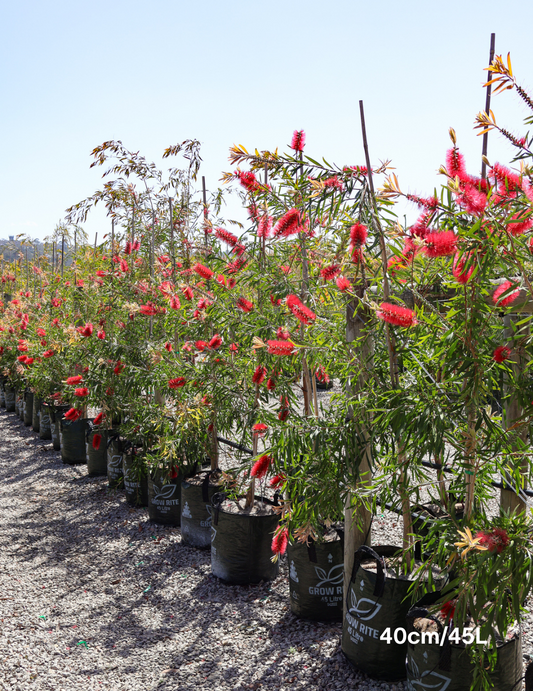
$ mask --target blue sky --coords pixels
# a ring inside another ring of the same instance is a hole
[[[453,125],[471,173],[479,173],[481,142],[472,129],[474,117],[484,106],[483,84],[491,31],[496,31],[496,53],[510,53],[519,82],[527,88],[533,85],[530,50],[533,3],[517,3],[511,13],[495,2],[379,2],[293,0],[204,2],[115,0],[84,2],[22,0],[4,5],[2,13],[3,37],[0,47],[2,162],[0,173],[1,238],[22,233],[43,239],[64,216],[66,208],[93,193],[102,184],[101,169],[89,170],[91,149],[106,140],[116,139],[165,168],[161,155],[166,146],[192,137],[202,141],[203,170],[209,189],[218,186],[222,170],[229,170],[228,149],[234,143],[261,149],[284,148],[296,128],[307,131],[307,153],[344,165],[364,162],[357,101],[364,99],[372,163],[391,158],[403,189],[428,194],[440,181],[437,170],[449,145],[448,128]],[[510,91],[493,99],[497,120],[516,133],[523,133],[522,119],[528,112]],[[509,161],[512,150],[496,136],[489,141],[489,160]],[[102,210],[91,216],[85,226],[92,238],[97,230],[100,239],[110,226]]]

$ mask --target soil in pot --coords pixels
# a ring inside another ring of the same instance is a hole
[[[140,454],[141,452],[134,446],[130,445],[123,454],[123,472],[124,486],[127,502],[133,506],[148,506],[148,472],[144,458]]]
[[[271,546],[273,535],[278,525],[279,517],[273,510],[274,503],[270,500],[256,496],[252,506],[246,510],[244,497],[236,501],[227,499],[224,495],[214,494],[212,501],[212,522],[211,565],[213,574],[228,583],[245,585],[273,579],[278,575],[279,567],[278,561],[272,562]]]
[[[108,430],[107,453],[107,473],[109,489],[124,489],[123,474],[123,463],[122,461],[124,440],[117,429]]]
[[[46,403],[42,402],[40,407],[39,428],[39,438],[43,440],[48,440],[52,439],[51,426],[50,406]]]
[[[431,615],[422,603],[418,603],[407,613],[407,635],[414,633],[419,642],[408,643],[406,663],[407,679],[407,688],[412,691],[429,688],[439,691],[470,691],[474,677],[474,667],[470,659],[469,648],[472,643],[469,636],[459,636],[459,631],[454,635],[446,624],[446,618],[439,613],[435,616]],[[517,625],[504,640],[496,633],[494,637],[497,651],[497,660],[495,668],[489,675],[493,688],[499,691],[512,691],[520,687],[523,671],[522,641],[519,628]],[[472,622],[468,622],[459,630],[463,635],[466,628],[470,630],[475,645],[476,630]],[[449,640],[450,634],[455,642]]]
[[[64,413],[60,418],[60,433],[61,455],[63,463],[68,464],[81,464],[86,462],[85,435],[88,423],[87,419],[81,419],[74,421],[65,420]]]
[[[16,406],[16,391],[12,387],[6,386],[4,390],[5,394],[5,404],[7,412],[15,412]]]
[[[393,555],[399,551],[398,547],[384,546],[372,548],[363,545],[355,553],[353,570],[346,594],[347,614],[343,621],[342,650],[349,662],[357,669],[375,679],[387,681],[397,681],[406,678],[405,659],[407,648],[407,641],[398,639],[388,642],[379,638],[388,627],[393,632],[397,629],[405,628],[405,619],[411,606],[411,601],[408,592],[413,582],[409,574],[404,574],[394,568]],[[433,582],[440,586],[438,571],[433,577]]]
[[[25,426],[29,426],[32,424],[33,408],[33,402],[34,394],[30,391],[26,391],[24,401],[24,412],[23,419]]]
[[[39,432],[40,426],[40,408],[43,400],[34,394],[33,400],[32,423],[32,427],[34,432]]]
[[[203,472],[188,478],[181,483],[181,524],[182,542],[190,546],[202,549],[207,549],[211,547],[212,497],[220,491],[220,482],[221,472],[217,470]]]
[[[325,530],[320,542],[310,539],[308,544],[296,542],[289,545],[287,551],[289,570],[290,602],[292,612],[298,617],[321,621],[329,620],[341,621],[343,612],[343,585],[344,563],[343,534],[332,528]]]
[[[108,429],[102,429],[98,426],[92,427],[92,420],[89,420],[86,432],[86,447],[87,467],[88,475],[92,476],[107,475],[107,451]]]

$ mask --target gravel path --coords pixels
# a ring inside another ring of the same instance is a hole
[[[403,689],[403,685],[369,681],[350,667],[340,651],[341,625],[300,621],[289,612],[287,567],[284,562],[275,582],[248,587],[224,585],[210,574],[210,554],[181,545],[180,530],[149,523],[147,509],[133,509],[126,504],[123,492],[108,491],[106,478],[87,478],[85,466],[63,466],[59,455],[13,415],[0,408],[0,688],[12,691],[29,689],[74,690],[151,691],[277,689]]]
[[[283,561],[278,579],[270,583],[246,587],[224,585],[210,574],[210,554],[181,545],[180,530],[149,523],[147,510],[128,507],[123,492],[108,491],[106,478],[87,478],[85,466],[65,466],[49,442],[43,442],[13,414],[0,411],[0,688],[7,691],[40,690],[185,691],[200,690],[241,691],[252,689],[404,690],[404,685],[372,681],[355,671],[345,660],[340,648],[341,624],[300,621],[289,610],[287,568]],[[390,544],[398,530],[398,517],[387,512],[374,525],[376,540]],[[531,617],[523,625],[525,658],[533,654]]]

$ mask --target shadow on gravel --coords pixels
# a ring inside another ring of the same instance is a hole
[[[180,669],[192,664],[197,674],[203,672],[201,650],[209,651],[209,670],[229,652],[237,663],[227,666],[214,688],[222,681],[237,689],[279,688],[286,683],[297,689],[304,672],[306,688],[326,688],[333,678],[345,684],[359,678],[342,656],[339,644],[332,653],[331,640],[340,640],[341,626],[336,623],[321,623],[299,620],[288,611],[273,621],[269,603],[288,605],[288,599],[276,591],[273,583],[263,583],[256,586],[226,585],[210,574],[210,552],[181,546],[179,529],[149,523],[146,509],[133,509],[126,503],[122,492],[108,490],[106,477],[87,477],[85,466],[64,466],[49,441],[43,441],[13,415],[0,410],[0,419],[10,432],[0,454],[4,497],[11,501],[24,496],[28,506],[20,510],[17,520],[8,533],[0,534],[0,545],[15,559],[27,564],[28,572],[36,575],[42,566],[54,566],[64,580],[62,591],[53,594],[56,616],[60,617],[68,610],[62,601],[74,590],[90,601],[85,608],[93,636],[100,647],[114,651],[114,655],[127,663],[134,649],[140,646],[148,650],[162,641],[179,638],[180,653],[166,655],[164,666]],[[235,648],[230,635],[236,630],[251,643],[257,642],[257,664],[264,668],[259,679],[243,679],[238,666],[239,650]],[[57,481],[53,491],[41,479],[53,472]],[[179,689],[199,688],[197,682],[180,679]],[[106,544],[126,539],[127,543],[106,552]],[[105,672],[89,665],[85,673],[95,677]],[[69,645],[74,649],[79,643],[79,635],[73,631]],[[176,683],[170,679],[157,688],[177,688]],[[306,668],[302,669],[301,649],[306,651]],[[194,587],[188,589],[187,581],[193,575],[196,581]],[[169,619],[168,610],[173,606],[178,616]],[[21,458],[20,448],[31,452]],[[117,640],[117,624],[121,635]]]

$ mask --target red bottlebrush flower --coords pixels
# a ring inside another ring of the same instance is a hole
[[[181,377],[176,377],[178,378],[170,379],[168,382],[169,388],[174,389],[176,389],[182,387],[186,384],[186,382],[185,378]]]
[[[475,266],[473,263],[468,270],[465,269],[466,265],[469,260],[469,256],[464,256],[460,259],[456,258],[454,259],[453,268],[452,272],[454,277],[457,282],[464,285],[468,282],[474,270]]]
[[[101,435],[99,434],[94,434],[93,436],[92,445],[95,450],[99,450],[102,439]]]
[[[506,346],[499,346],[494,350],[493,354],[493,358],[495,362],[500,363],[504,362],[505,360],[509,358],[511,354],[511,350]]]
[[[173,346],[172,345],[170,342],[166,342],[164,346],[167,351],[170,352],[173,350]]]
[[[266,367],[259,365],[256,369],[252,378],[252,382],[258,386],[262,384],[267,375],[267,371]]]
[[[178,297],[173,295],[170,299],[170,305],[171,309],[177,310],[180,309],[181,305]]]
[[[34,358],[32,357],[26,357],[25,363],[26,365],[30,365],[33,364],[34,360]]]
[[[263,435],[269,427],[266,424],[262,423],[255,423],[252,428],[254,433],[258,436],[263,436]]]
[[[274,535],[271,546],[272,552],[276,555],[283,555],[286,551],[288,543],[288,529],[284,527],[281,531]]]
[[[268,390],[270,391],[274,391],[276,387],[276,381],[273,377],[269,377],[266,384]]]
[[[261,185],[257,179],[252,171],[241,171],[237,169],[236,173],[235,173],[241,185],[249,192],[255,192],[261,189]]]
[[[71,408],[65,413],[64,418],[72,422],[78,420],[82,415],[82,411],[75,408]]]
[[[322,181],[323,186],[328,189],[337,189],[341,191],[344,189],[344,185],[342,181],[337,177],[339,176],[335,175]]]
[[[336,280],[336,284],[338,288],[341,292],[345,292],[349,289],[351,285],[350,280],[342,276],[338,276]]]
[[[238,239],[235,235],[228,231],[220,227],[214,228],[216,236],[230,246],[234,247],[238,244]]]
[[[139,311],[139,312],[145,316],[153,316],[157,314],[157,310],[155,305],[153,303],[149,302],[145,305],[141,305]]]
[[[469,213],[475,216],[480,216],[484,213],[487,201],[486,195],[470,182],[466,182],[461,187],[461,189],[457,196],[457,203]]]
[[[233,262],[229,262],[226,266],[226,270],[228,274],[233,274],[237,273],[242,269],[243,269],[247,262],[243,257],[239,257]],[[236,284],[230,285],[230,281],[233,279],[228,279],[228,288],[231,288]]]
[[[316,314],[302,303],[300,299],[295,295],[292,294],[286,297],[286,304],[289,309],[297,319],[304,324],[311,324],[316,318]]]
[[[291,141],[290,148],[297,152],[302,152],[304,148],[305,144],[305,140],[306,136],[304,130],[294,130]]]
[[[280,473],[272,478],[269,483],[270,487],[275,488],[273,489],[278,489],[282,487],[286,480],[286,476],[284,474]]]
[[[158,287],[158,289],[164,296],[168,298],[172,292],[174,288],[174,286],[169,282],[171,281],[163,281]]]
[[[291,269],[291,267],[286,265],[280,265],[280,268],[282,272],[286,275],[287,275],[290,273]]]
[[[511,293],[504,298],[500,300],[501,295],[511,289],[513,285],[510,281],[506,280],[499,286],[495,290],[492,297],[493,304],[502,307],[504,307],[514,302],[514,301],[518,296],[521,291],[517,290]]]
[[[207,396],[203,396],[201,400],[201,403],[206,406],[210,406],[211,405],[211,401],[209,397],[206,395]]]
[[[424,239],[428,232],[428,225],[432,216],[432,211],[425,211],[419,216],[414,225],[410,227],[410,232],[412,236],[417,237]]]
[[[169,477],[171,478],[169,479],[176,479],[178,476],[178,472],[179,468],[177,466],[173,466],[171,469]]]
[[[29,351],[28,350],[28,345],[24,342],[19,342],[17,349],[21,352]]]
[[[111,397],[114,396],[114,390],[112,387],[108,387],[105,392],[107,396]]]
[[[207,347],[208,349],[208,344],[207,342],[202,340],[199,340],[195,342],[195,346],[199,352],[203,352]]]
[[[229,348],[230,351],[236,353],[239,351],[239,347],[237,343],[232,343]]]
[[[533,219],[529,218],[525,219],[524,218],[523,214],[516,213],[518,214],[514,214],[511,220],[507,226],[507,231],[511,233],[514,236],[518,236],[525,232],[529,231],[533,226]]]
[[[251,477],[255,477],[258,479],[262,479],[266,474],[273,460],[272,456],[267,454],[263,454],[254,464],[250,473]]]
[[[97,426],[100,425],[105,416],[104,412],[100,412],[94,419],[93,421],[93,425]]]
[[[456,600],[452,600],[443,604],[442,608],[441,608],[440,612],[444,619],[448,620],[453,618],[456,607]]]
[[[132,251],[137,251],[140,249],[141,243],[139,240],[135,240],[132,244]]]
[[[227,286],[230,290],[234,288],[236,284],[236,279],[232,278],[228,278],[227,282]]]
[[[221,274],[219,274],[216,279],[216,282],[225,287],[226,285],[226,278]]]
[[[405,307],[385,302],[382,302],[376,316],[380,319],[391,324],[403,327],[409,327],[417,324],[415,313],[411,310]]]
[[[104,340],[106,335],[105,332],[106,331],[100,330],[97,333],[97,338],[101,340]]]
[[[341,268],[339,264],[332,264],[322,269],[320,272],[321,277],[326,281],[331,281],[339,275]]]
[[[239,297],[237,301],[237,307],[244,312],[251,312],[254,308],[254,306],[252,302],[248,300],[243,297]]]
[[[44,358],[49,358],[53,356],[54,356],[55,352],[52,350],[48,350],[44,352],[43,355]]]
[[[125,366],[120,360],[118,361],[117,361],[113,371],[115,375],[118,375],[122,373],[125,367]]]
[[[423,198],[417,195],[407,194],[406,198],[420,207],[429,210],[435,210],[438,206],[439,202],[437,197]]]
[[[91,323],[87,323],[84,327],[78,327],[77,330],[81,335],[85,337],[89,337],[92,335],[93,331],[93,326]]]
[[[194,265],[193,270],[199,275],[206,280],[213,278],[214,273],[211,269],[199,263]]]
[[[184,296],[187,300],[192,300],[193,298],[193,292],[192,288],[189,287],[191,286],[182,286],[181,289]]]
[[[295,208],[293,208],[288,211],[278,220],[273,229],[273,237],[277,238],[282,236],[285,237],[299,231],[298,230],[300,223],[300,212]]]
[[[128,272],[129,270],[129,266],[126,260],[122,259],[120,261],[120,270],[124,273]]]
[[[496,552],[501,553],[505,547],[507,547],[509,543],[509,538],[507,532],[501,528],[495,528],[490,534],[483,531],[478,531],[475,536],[479,541],[480,545],[487,548],[491,552]]]
[[[17,360],[23,364],[26,363],[27,357],[26,355],[22,355],[17,357]]]
[[[246,249],[245,245],[241,243],[237,243],[233,249],[232,252],[233,253],[240,257],[241,256],[245,253]]]
[[[74,395],[78,397],[86,397],[89,393],[89,391],[87,387],[82,387],[80,388],[76,388],[74,391]]]
[[[276,334],[278,338],[285,341],[289,339],[291,337],[290,336],[289,332],[282,327],[278,327]]]
[[[468,178],[465,163],[463,156],[455,146],[447,151],[446,156],[446,168],[449,176],[454,177],[458,177],[461,182]]]
[[[222,343],[222,338],[219,334],[215,334],[211,339],[208,344],[208,348],[211,349],[218,349]]]
[[[350,229],[350,239],[351,247],[354,248],[361,249],[366,243],[368,235],[368,231],[365,225],[358,223],[353,225]]]
[[[268,354],[280,356],[288,356],[293,354],[294,350],[294,346],[291,342],[282,340],[281,341],[267,340],[268,350]]]
[[[515,173],[505,166],[496,162],[491,170],[491,177],[493,177],[496,184],[499,183],[498,188],[498,192],[503,195],[510,192],[515,192],[521,188],[520,177],[517,173]]]
[[[45,330],[41,328],[37,328],[36,330],[36,334],[41,338],[46,336],[46,332]]]
[[[319,366],[316,371],[316,376],[319,381],[326,384],[329,384],[330,380],[330,378],[325,369],[323,366]]]
[[[81,375],[78,375],[67,378],[66,383],[66,384],[71,385],[76,385],[80,384],[83,380],[83,378]]]
[[[257,234],[259,238],[269,238],[272,227],[272,221],[271,217],[266,214],[261,216],[259,220],[258,225]]]
[[[277,299],[273,296],[275,295],[270,294],[270,300],[272,305],[275,306],[279,306],[281,303],[281,299]]]
[[[126,255],[130,255],[132,252],[132,245],[131,241],[127,241],[125,247],[124,252]]]
[[[107,273],[109,272],[101,270],[97,270],[95,274],[96,276],[101,277],[105,277],[109,274]]]
[[[435,258],[452,254],[456,252],[457,236],[451,231],[446,231],[442,232],[429,233],[424,237],[426,255],[431,258]]]

